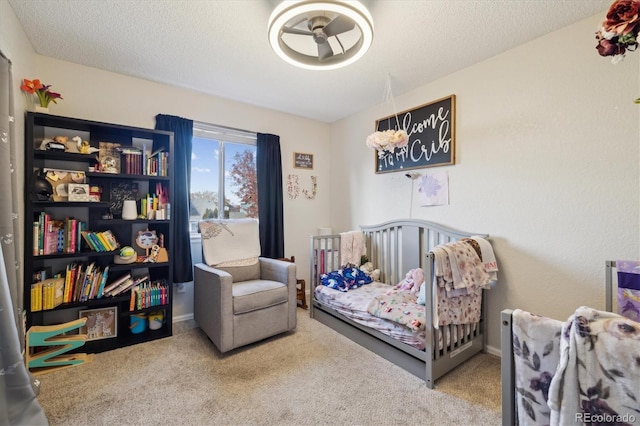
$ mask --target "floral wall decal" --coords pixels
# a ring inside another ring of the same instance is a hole
[[[287,191],[289,199],[297,199],[300,194],[300,189],[299,176],[294,174],[289,174],[287,178]],[[301,189],[306,199],[312,200],[316,198],[317,190],[317,176],[311,176],[312,187],[310,192],[306,189]]]

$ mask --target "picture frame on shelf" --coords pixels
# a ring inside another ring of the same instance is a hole
[[[113,338],[117,337],[117,324],[118,318],[117,305],[103,308],[83,310],[79,311],[79,319],[87,318],[86,324],[79,329],[79,334],[87,334],[87,341],[99,340]]]
[[[68,201],[73,202],[71,201],[82,202],[86,202],[90,201],[89,190],[89,184],[73,184],[69,183],[68,186]]]

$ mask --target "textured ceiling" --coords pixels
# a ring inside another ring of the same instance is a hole
[[[296,68],[279,59],[271,49],[267,37],[267,20],[278,1],[272,0],[9,0],[37,53],[62,60],[180,87],[327,122],[332,122],[382,102],[387,76],[391,75],[392,89],[396,96],[569,24],[606,11],[612,0],[432,0],[426,1],[380,0],[361,1],[369,8],[374,21],[374,40],[369,52],[358,62],[345,68],[331,71],[310,71]],[[587,39],[595,34],[584,34]]]

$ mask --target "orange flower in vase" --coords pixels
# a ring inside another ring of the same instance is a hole
[[[23,83],[21,86],[21,90],[29,94],[36,94],[39,102],[39,106],[43,108],[48,108],[50,102],[57,103],[56,100],[59,99],[63,99],[59,93],[54,92],[50,90],[51,85],[43,85],[39,79],[30,80],[26,79],[23,79]]]

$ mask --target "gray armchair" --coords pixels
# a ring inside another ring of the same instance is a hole
[[[248,266],[211,267],[201,263],[195,265],[194,289],[194,319],[221,352],[225,352],[293,329],[297,326],[296,309],[296,268],[294,263],[260,257],[258,263]]]

